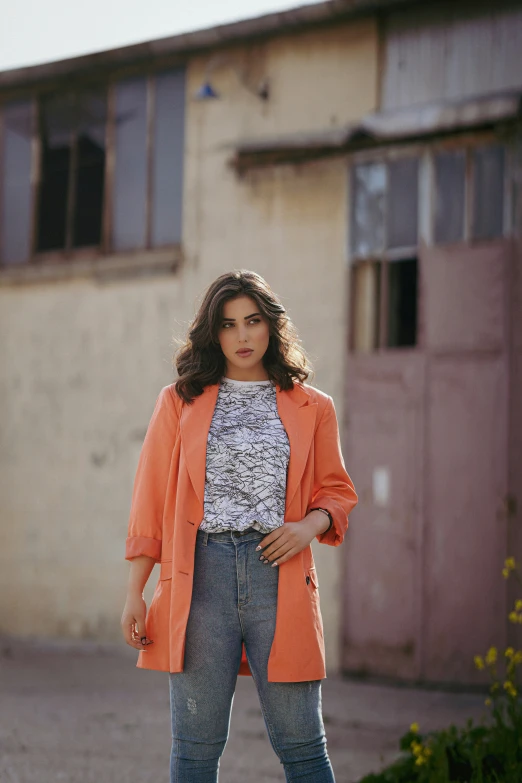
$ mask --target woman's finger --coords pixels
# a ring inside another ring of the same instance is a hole
[[[282,555],[278,555],[273,561],[270,567],[278,567],[282,564],[286,562],[296,555],[301,550],[296,550],[295,548],[291,548]]]
[[[295,550],[295,547],[289,542],[285,542],[282,546],[265,558],[269,562],[279,561],[289,552]]]

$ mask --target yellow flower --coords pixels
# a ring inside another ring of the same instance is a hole
[[[522,599],[518,599],[515,603],[515,611],[520,612],[522,612]]]
[[[515,569],[516,567],[516,563],[514,558],[512,557],[507,557],[504,564],[505,568],[509,569],[510,571]]]
[[[503,577],[506,579],[509,577],[510,573],[509,569],[505,568],[503,568],[502,573]]]
[[[484,662],[482,656],[477,656],[474,657],[474,659],[475,665],[478,670],[483,670],[484,668]]]
[[[419,727],[418,723],[415,722],[410,725],[410,732],[417,734],[419,731]]]
[[[488,651],[486,655],[485,660],[488,665],[492,665],[496,663],[497,659],[497,650],[495,647],[491,647]]]
[[[509,613],[508,618],[510,622],[514,623],[518,623],[519,621],[519,615],[514,611],[513,611]]]
[[[513,664],[518,665],[522,663],[522,651],[518,651],[513,655],[512,662]]]
[[[487,698],[485,701],[485,706],[489,707],[493,704],[492,703],[491,699]]]
[[[505,657],[510,658],[512,658],[514,654],[514,650],[512,647],[508,647],[505,651]]]
[[[517,695],[517,691],[512,682],[509,681],[505,681],[503,687],[507,694],[512,697],[516,697]]]

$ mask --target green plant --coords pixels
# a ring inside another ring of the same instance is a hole
[[[474,725],[471,719],[461,728],[452,725],[447,729],[422,735],[417,724],[413,723],[400,740],[401,755],[398,760],[379,773],[364,777],[359,783],[522,783],[522,700],[517,687],[517,668],[522,665],[522,651],[508,647],[500,657],[497,648],[491,647],[484,656],[477,655],[474,660],[477,669],[487,671],[490,677],[489,695],[485,702],[489,712],[488,719],[479,725]],[[512,575],[522,584],[516,561],[512,557],[506,559],[502,573],[506,580]],[[517,599],[508,616],[509,622],[522,624],[522,599]]]

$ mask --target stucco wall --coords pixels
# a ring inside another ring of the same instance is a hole
[[[170,338],[183,335],[203,288],[222,272],[243,266],[260,272],[283,298],[317,370],[313,383],[334,396],[339,418],[343,419],[342,392],[348,299],[346,260],[346,165],[339,160],[259,171],[239,180],[227,164],[237,139],[274,133],[318,129],[354,120],[376,106],[377,42],[373,23],[364,22],[283,38],[228,53],[253,78],[269,75],[272,97],[265,104],[240,86],[233,70],[220,66],[211,76],[222,100],[200,103],[190,100],[201,81],[207,57],[189,63],[184,202],[184,262],[175,275],[99,285],[86,281],[0,289],[1,366],[0,395],[2,525],[0,535],[0,632],[29,635],[118,638],[127,567],[122,558],[131,488],[142,439],[159,389],[172,380]],[[340,609],[339,568],[343,551],[315,545],[330,672],[337,668]]]

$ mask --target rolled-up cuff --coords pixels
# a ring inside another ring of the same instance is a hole
[[[152,558],[159,562],[161,559],[161,554],[162,544],[161,540],[145,537],[133,536],[126,538],[125,559],[129,560],[142,555]]]

